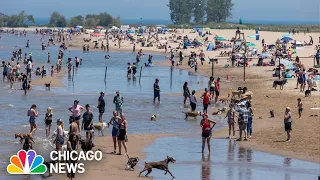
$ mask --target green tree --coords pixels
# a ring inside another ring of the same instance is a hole
[[[17,27],[27,26],[26,23],[28,22],[35,23],[35,21],[32,15],[26,15],[24,11],[21,11],[19,14],[11,15],[0,14],[0,26]]]
[[[52,26],[59,27],[66,27],[67,23],[65,16],[64,16],[60,14],[56,11],[52,13],[50,17],[50,22],[48,23]]]
[[[204,18],[205,14],[206,6],[206,0],[194,0],[193,5],[194,3],[193,9],[193,13],[194,21],[197,23],[203,23]]]
[[[103,26],[107,26],[113,23],[113,17],[109,14],[105,12],[104,13],[100,13],[99,16],[99,25]]]
[[[83,26],[84,22],[84,19],[82,15],[78,15],[78,16],[71,17],[69,24],[71,27],[79,26]]]
[[[207,22],[222,22],[228,20],[226,19],[232,16],[231,12],[234,4],[233,5],[232,0],[207,0]]]
[[[99,24],[99,20],[100,22],[99,17],[99,15],[91,14],[87,14],[85,18],[85,26],[88,27],[92,28],[98,26]]]
[[[189,23],[192,17],[193,5],[194,5],[193,0],[169,0],[169,4],[167,6],[169,7],[171,20],[175,23],[173,24],[180,24]]]
[[[120,17],[116,17],[118,18],[113,18],[112,26],[113,24],[113,26],[120,27],[121,25],[121,21]]]

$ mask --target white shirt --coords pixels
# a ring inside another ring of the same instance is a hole
[[[28,68],[31,69],[32,69],[32,62],[30,60],[28,63]]]
[[[190,102],[196,104],[196,101],[194,96],[192,95],[190,95]]]

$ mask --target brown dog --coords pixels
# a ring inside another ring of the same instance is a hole
[[[167,157],[164,161],[154,162],[148,162],[150,163],[145,162],[145,166],[143,170],[140,172],[139,177],[143,172],[148,171],[148,172],[145,176],[145,177],[149,177],[147,176],[152,172],[152,168],[154,168],[162,170],[166,171],[165,172],[165,176],[168,172],[172,177],[173,178],[175,178],[172,174],[168,168],[168,164],[171,162],[174,163],[177,161],[171,157],[167,156]]]
[[[31,141],[34,142],[33,140],[33,136],[32,135],[36,129],[35,129],[30,133],[29,134],[17,133],[15,135],[15,139],[20,138],[20,143],[22,143],[25,138],[30,138]]]
[[[227,103],[230,96],[230,94],[229,92],[227,97],[221,97],[219,101],[222,101],[220,102],[226,104]]]

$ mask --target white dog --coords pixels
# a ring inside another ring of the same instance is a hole
[[[98,122],[100,123],[93,123],[93,124],[95,131],[98,131],[98,135],[101,133],[102,136],[104,136],[103,131],[107,126],[107,123],[103,122],[102,123]]]

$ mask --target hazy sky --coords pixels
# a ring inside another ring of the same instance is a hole
[[[24,9],[28,13],[33,14],[35,18],[45,17],[49,17],[52,11],[56,10],[68,18],[75,15],[92,13],[107,12],[114,16],[119,16],[124,19],[138,19],[141,17],[145,19],[170,19],[169,13],[169,9],[166,5],[169,0],[1,0],[1,5],[0,12],[8,14],[17,13]],[[320,0],[233,0],[235,5],[233,9],[233,19],[239,19],[240,15],[245,20],[279,20],[316,21],[320,22]]]

